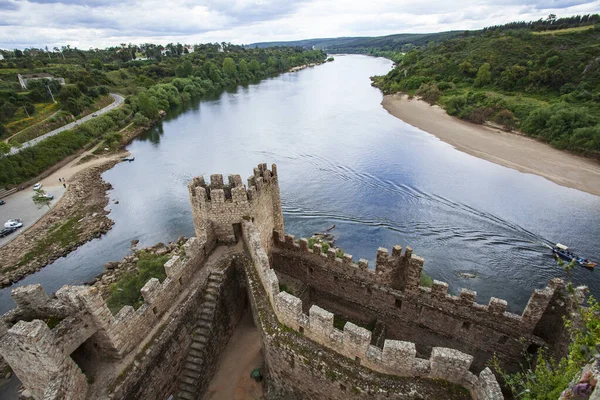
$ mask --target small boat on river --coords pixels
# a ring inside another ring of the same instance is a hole
[[[578,265],[588,268],[594,268],[597,264],[587,259],[574,254],[570,251],[568,247],[562,244],[558,243],[552,248],[552,252],[554,253],[555,257],[560,258],[566,261],[570,262],[574,261]]]

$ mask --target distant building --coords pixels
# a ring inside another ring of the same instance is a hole
[[[193,53],[194,51],[194,46],[192,45],[187,45],[183,47],[187,48],[188,53]]]
[[[0,56],[0,61],[4,60],[4,57],[1,53]]]
[[[17,74],[18,79],[20,84],[23,89],[27,89],[27,82],[30,80],[46,79],[50,80],[54,80],[58,81],[61,85],[65,85],[65,81],[64,78],[56,78],[52,75],[47,73],[36,73],[34,74]]]

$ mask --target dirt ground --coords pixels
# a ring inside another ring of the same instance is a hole
[[[262,385],[249,376],[254,368],[263,368],[264,360],[261,350],[260,334],[254,324],[250,310],[247,310],[234,332],[221,358],[218,369],[209,386],[204,398],[206,400],[255,400],[264,398]]]
[[[555,149],[548,145],[527,137],[480,125],[472,124],[450,116],[441,108],[416,99],[411,100],[405,95],[386,95],[382,102],[383,107],[391,114],[407,123],[427,132],[450,144],[461,151],[512,169],[541,176],[560,185],[576,189],[600,196],[600,163],[562,151]]]

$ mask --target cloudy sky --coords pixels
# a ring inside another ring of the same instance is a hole
[[[241,44],[265,41],[347,36],[372,36],[400,33],[474,29],[517,20],[534,20],[552,13],[559,17],[600,12],[600,1],[569,0],[323,0],[60,0],[0,0],[0,49],[70,45],[77,48],[103,47],[125,43],[160,43],[179,42],[187,44],[224,41]]]

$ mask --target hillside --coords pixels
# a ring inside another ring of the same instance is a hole
[[[508,130],[517,129],[530,136],[541,139],[558,148],[596,156],[600,155],[600,25],[577,28],[565,25],[564,30],[550,30],[538,35],[539,29],[489,29],[472,36],[456,38],[408,52],[397,67],[385,76],[373,78],[374,84],[387,93],[404,92],[421,96],[428,102],[441,104],[449,114],[476,123],[492,121],[503,126]]]
[[[312,39],[284,42],[269,42],[255,43],[248,46],[263,48],[277,46],[298,46],[310,49],[314,48],[326,51],[329,53],[354,53],[378,55],[385,55],[381,52],[387,52],[400,53],[409,51],[414,48],[426,45],[430,42],[437,42],[461,36],[466,33],[462,31],[447,31],[449,32],[414,34],[410,33],[404,34],[398,34],[376,37],[351,37],[329,38]]]

